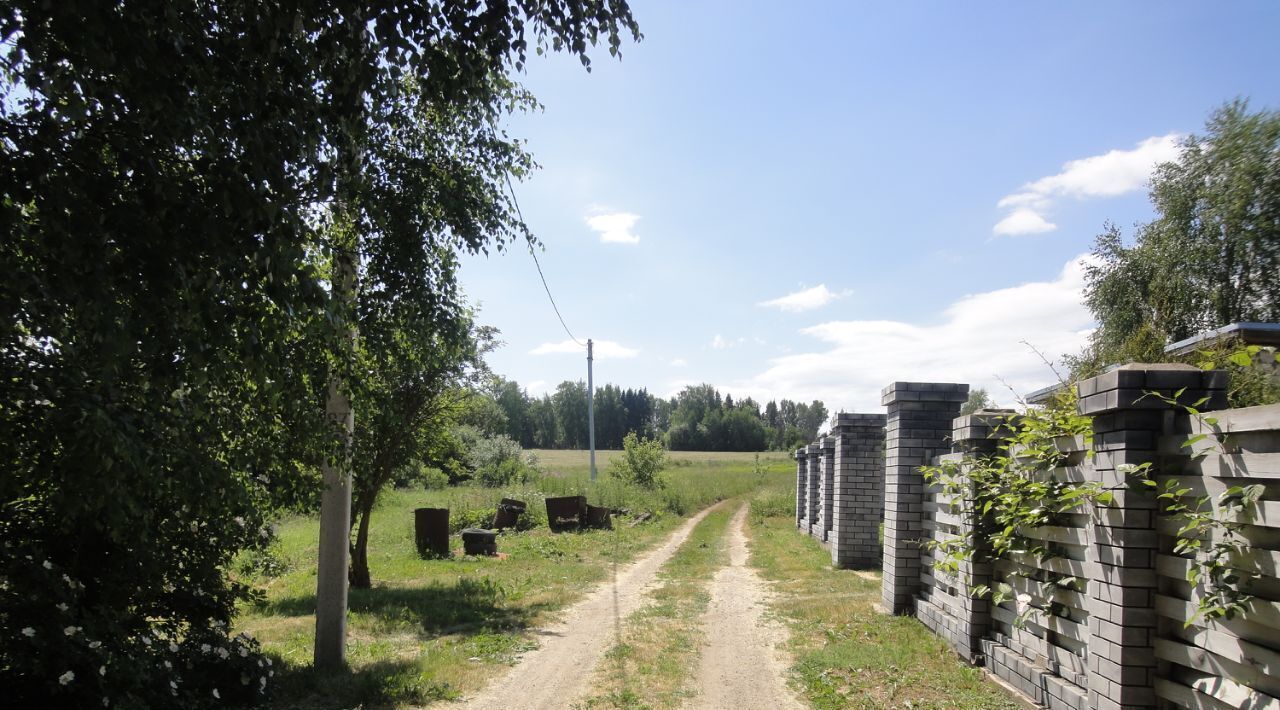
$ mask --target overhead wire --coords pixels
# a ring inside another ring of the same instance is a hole
[[[577,339],[570,330],[561,314],[550,290],[533,245],[529,244],[529,252],[535,264],[538,274],[551,305],[560,323],[568,336],[580,347],[586,348],[586,345]],[[511,198],[519,219],[524,224],[524,219],[509,174],[504,175]]]

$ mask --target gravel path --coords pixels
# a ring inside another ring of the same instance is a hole
[[[622,620],[638,609],[645,600],[643,594],[652,583],[658,570],[687,538],[694,527],[718,504],[702,511],[687,521],[669,537],[663,545],[633,563],[618,569],[615,583],[605,583],[581,601],[563,612],[564,621],[534,632],[542,637],[541,647],[528,653],[505,675],[459,706],[471,710],[531,710],[568,708],[587,691],[591,672],[604,653],[615,642],[615,631]]]
[[[765,604],[770,592],[767,585],[747,563],[749,556],[744,528],[748,506],[742,505],[728,526],[730,564],[718,571],[711,584],[711,601],[702,622],[708,641],[702,652],[696,678],[697,697],[687,705],[692,708],[751,710],[799,709],[805,707],[786,689],[785,676],[788,663],[782,648],[788,634],[781,625],[765,616]]]

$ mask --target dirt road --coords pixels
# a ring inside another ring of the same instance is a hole
[[[747,563],[749,555],[744,529],[748,507],[743,504],[731,521],[728,534],[729,565],[719,570],[711,583],[711,601],[702,622],[707,639],[696,675],[697,696],[688,706],[694,708],[748,710],[769,710],[805,707],[786,689],[785,678],[787,663],[781,648],[786,639],[786,631],[781,625],[765,616],[765,603],[769,593],[767,585]]]
[[[644,592],[651,585],[658,570],[674,553],[702,518],[722,503],[700,512],[675,531],[663,545],[631,564],[618,569],[616,583],[607,582],[577,604],[565,611],[562,622],[535,632],[542,637],[541,647],[528,653],[505,675],[460,706],[469,710],[531,710],[567,708],[586,691],[591,672],[606,650],[614,643],[617,624],[639,608],[645,599]]]

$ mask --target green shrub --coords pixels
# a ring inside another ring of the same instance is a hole
[[[472,471],[474,480],[487,487],[494,487],[523,484],[536,480],[539,474],[538,470],[526,462],[523,450],[517,442],[504,435],[477,439],[467,454],[468,464]]]
[[[437,468],[430,467],[418,460],[414,459],[394,471],[392,475],[392,483],[397,488],[404,488],[419,487],[429,490],[440,490],[449,484],[449,476],[443,471]]]
[[[757,524],[766,518],[773,517],[789,517],[795,515],[795,493],[794,489],[783,491],[774,491],[762,492],[750,500],[749,507],[749,514],[753,523]]]
[[[633,431],[624,437],[622,455],[614,459],[610,468],[610,475],[627,483],[651,490],[664,487],[666,482],[661,475],[667,464],[666,451],[660,439],[639,438]]]

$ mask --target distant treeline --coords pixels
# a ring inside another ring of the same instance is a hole
[[[809,404],[787,400],[770,401],[762,407],[750,397],[736,401],[707,384],[689,386],[671,399],[659,398],[642,389],[629,389],[607,384],[595,389],[594,400],[597,449],[619,449],[629,431],[652,438],[660,436],[671,450],[730,451],[788,450],[811,442],[829,417],[826,407],[818,399]],[[586,384],[581,381],[564,381],[552,393],[533,398],[515,381],[498,377],[483,394],[489,402],[473,413],[471,423],[492,433],[504,433],[527,448],[587,448],[588,437]]]

